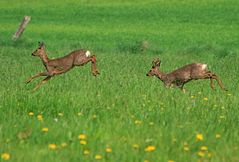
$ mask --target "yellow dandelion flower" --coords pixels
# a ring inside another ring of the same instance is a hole
[[[82,145],[86,145],[87,143],[88,142],[84,140],[80,140],[80,144]]]
[[[177,141],[176,137],[175,139],[174,137],[172,140],[173,143],[176,143]]]
[[[85,155],[89,155],[90,153],[90,151],[88,150],[84,150],[83,153]]]
[[[202,141],[203,139],[203,135],[201,134],[197,134],[196,137],[197,141]]]
[[[106,148],[106,150],[104,150],[108,153],[111,153],[112,151],[112,149],[110,148]]]
[[[83,116],[83,113],[79,112],[78,113],[77,115],[79,116]]]
[[[37,114],[37,119],[40,121],[44,120],[43,119],[43,117],[40,113],[38,116]]]
[[[219,134],[217,134],[215,135],[216,139],[222,138],[221,137],[221,135]]]
[[[190,150],[188,146],[184,146],[183,150],[185,151],[189,151]]]
[[[155,150],[157,148],[154,146],[148,146],[145,148],[145,152],[151,152]]]
[[[168,160],[168,162],[174,162],[174,160]]]
[[[96,119],[97,117],[98,116],[94,114],[93,117],[93,119]]]
[[[152,125],[150,126],[154,125],[154,122],[150,122],[149,125]]]
[[[205,156],[205,152],[199,151],[198,154],[199,157],[204,157]]]
[[[138,120],[135,120],[135,124],[138,125],[142,124],[142,121]]]
[[[149,160],[144,160],[144,162],[149,162]]]
[[[97,160],[101,160],[102,158],[102,156],[100,155],[95,155],[95,159]]]
[[[35,114],[33,112],[29,112],[28,114],[29,116],[33,116]]]
[[[44,127],[43,129],[42,127],[42,132],[46,133],[50,130],[48,128]]]
[[[67,143],[63,142],[62,144],[61,142],[61,147],[63,148],[67,146]]]
[[[227,118],[223,115],[219,116],[220,119],[224,119]]]
[[[192,99],[194,99],[196,97],[192,95],[191,98]]]
[[[78,139],[83,140],[84,140],[88,137],[84,134],[80,134],[78,137]]]
[[[206,97],[203,98],[204,101],[208,101],[208,98]]]
[[[201,151],[207,151],[209,149],[205,146],[201,146],[200,150],[201,148]]]
[[[9,160],[10,158],[10,154],[8,153],[2,153],[1,158],[4,160]]]
[[[61,113],[58,113],[58,116],[63,116],[65,114]]]
[[[54,150],[57,148],[57,145],[55,144],[50,144],[49,143],[48,148]]]
[[[139,145],[137,144],[133,144],[132,148],[133,147],[135,149],[139,149]]]

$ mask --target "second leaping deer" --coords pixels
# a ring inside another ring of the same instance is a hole
[[[96,64],[96,57],[95,55],[91,55],[90,51],[81,49],[82,50],[78,50],[74,51],[63,57],[54,59],[49,59],[47,55],[45,50],[45,46],[43,42],[39,42],[39,46],[32,54],[32,56],[39,56],[42,61],[42,62],[46,69],[46,72],[42,72],[35,75],[29,78],[25,83],[29,83],[34,79],[41,76],[46,76],[46,78],[41,81],[33,90],[34,91],[38,89],[41,85],[45,83],[49,80],[55,75],[61,74],[66,72],[73,68],[75,66],[82,66],[90,62],[92,63],[91,69],[94,76],[95,76],[100,73],[97,69]]]
[[[174,86],[178,87],[185,92],[184,85],[185,84],[190,81],[192,80],[205,79],[210,79],[210,85],[213,90],[214,88],[213,80],[216,80],[218,83],[221,89],[226,90],[223,85],[222,82],[215,73],[210,72],[212,71],[207,70],[207,64],[199,63],[194,63],[186,65],[180,68],[169,73],[164,73],[159,70],[161,62],[159,59],[159,58],[155,59],[154,59],[152,63],[152,67],[150,71],[145,75],[150,76],[155,76],[159,78],[164,84],[167,88]]]

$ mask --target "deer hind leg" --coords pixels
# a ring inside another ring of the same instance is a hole
[[[221,89],[227,91],[227,90],[222,83],[222,82],[215,73],[214,75],[213,73],[212,79],[215,79],[218,83]]]
[[[91,58],[92,65],[91,66],[91,70],[93,75],[96,76],[98,74],[100,74],[97,68],[96,63],[96,57],[94,54]]]
[[[45,72],[41,72],[43,73],[39,73],[27,79],[26,83],[29,83],[34,79],[41,76],[45,76],[49,75]]]
[[[33,90],[34,91],[36,91],[41,85],[45,83],[49,80],[50,80],[52,76],[48,76],[40,82],[39,83]]]
[[[214,79],[210,78],[210,87],[213,89],[215,89],[214,82],[213,84],[213,80]]]
[[[213,90],[215,87],[213,81],[213,77],[212,79],[213,73],[211,71],[207,71],[203,76],[201,79],[210,79],[210,86]]]
[[[221,89],[225,90],[226,91],[227,91],[223,85],[221,80],[219,79],[217,75],[209,71],[206,73],[206,77],[204,78],[210,78],[210,83],[212,84],[210,84],[212,89],[214,89],[213,79],[215,79],[219,85]]]

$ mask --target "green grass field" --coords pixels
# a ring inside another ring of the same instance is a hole
[[[109,0],[53,1],[24,1],[16,0],[8,1],[2,0],[0,4],[0,62],[1,66],[0,95],[0,161],[8,160],[15,162],[32,161],[37,162],[70,161],[152,162],[191,162],[195,161],[208,162],[239,162],[239,157],[239,87],[238,83],[239,61],[239,0],[187,0],[177,1],[151,0],[113,1]],[[32,90],[41,79],[37,79],[29,84],[25,84],[26,78],[45,70],[39,58],[30,55],[38,47],[38,41],[44,41],[49,58],[62,56],[74,50],[82,48],[92,50],[97,56],[97,64],[101,75],[93,77],[90,72],[90,63],[82,67],[77,67],[67,73],[54,77],[33,94]],[[218,74],[229,91],[222,91],[217,84],[215,90],[210,90],[209,80],[203,80],[193,81],[185,85],[187,93],[182,93],[178,88],[166,89],[159,79],[146,77],[146,73],[150,70],[152,60],[158,57],[162,60],[161,70],[167,72],[189,63],[200,62],[208,64],[210,70]],[[24,33],[18,41],[14,42],[11,39],[24,15],[31,15],[31,20]],[[141,51],[140,46],[145,42],[148,47]]]

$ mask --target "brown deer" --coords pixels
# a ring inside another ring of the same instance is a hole
[[[65,73],[71,69],[75,66],[82,66],[90,62],[92,63],[91,70],[92,68],[92,73],[95,77],[99,72],[96,66],[96,57],[95,55],[91,55],[90,51],[81,49],[79,50],[73,51],[67,55],[63,57],[54,59],[49,59],[47,55],[45,50],[45,46],[43,42],[41,44],[39,41],[39,46],[32,54],[32,56],[39,56],[42,61],[42,62],[46,69],[46,72],[42,72],[35,75],[29,78],[25,83],[29,83],[34,79],[41,76],[46,76],[46,78],[41,81],[33,90],[34,91],[38,89],[41,85],[45,83],[49,80],[55,75]]]
[[[186,83],[192,80],[205,79],[210,79],[210,85],[213,90],[214,88],[213,79],[215,79],[218,83],[221,89],[226,90],[223,85],[221,80],[218,77],[218,76],[210,71],[207,70],[207,66],[206,64],[198,63],[194,63],[186,65],[170,73],[164,73],[159,70],[159,69],[161,62],[159,59],[159,58],[155,59],[154,59],[152,63],[152,67],[150,71],[145,75],[148,76],[155,76],[159,78],[164,84],[167,88],[174,86],[178,87],[185,92],[185,90],[183,87]]]

